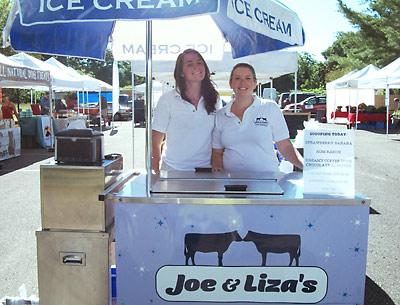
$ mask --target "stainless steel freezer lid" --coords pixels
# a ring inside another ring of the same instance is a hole
[[[281,195],[283,194],[283,190],[275,180],[266,180],[222,179],[207,179],[203,180],[195,179],[167,179],[165,180],[156,181],[153,185],[151,192],[154,193],[163,193],[186,194],[246,194]]]

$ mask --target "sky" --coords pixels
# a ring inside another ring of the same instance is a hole
[[[305,33],[306,41],[304,47],[293,49],[303,52],[307,52],[313,55],[318,60],[323,61],[324,59],[321,53],[329,47],[335,40],[337,32],[344,31],[346,32],[354,30],[354,29],[344,16],[343,14],[339,12],[337,0],[279,0],[284,4],[297,13],[302,22]],[[361,2],[363,0],[343,0],[345,4],[357,11],[361,11],[366,8]]]

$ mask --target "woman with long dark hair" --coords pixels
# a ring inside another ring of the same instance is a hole
[[[152,168],[156,171],[161,169],[172,170],[193,170],[197,167],[209,167],[211,163],[211,142],[216,110],[221,107],[219,96],[210,78],[210,71],[205,61],[199,52],[193,49],[187,49],[178,56],[175,67],[174,74],[176,88],[161,96],[155,109],[152,127]]]

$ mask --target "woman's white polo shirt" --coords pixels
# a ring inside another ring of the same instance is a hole
[[[255,96],[254,102],[244,113],[242,121],[231,112],[232,101],[223,108],[217,111],[215,129],[214,129],[212,146],[216,149],[224,149],[223,158],[223,168],[229,171],[254,171],[258,172],[269,171],[277,171],[279,165],[274,148],[274,143],[289,138],[289,134],[287,126],[281,111],[275,102],[271,101],[262,101]]]
[[[190,103],[182,99],[180,95],[176,90],[172,90],[161,96],[155,109],[153,118],[152,129],[166,134],[166,142],[165,153],[162,158],[166,166],[177,170],[194,170],[195,167],[210,167],[211,151],[212,133],[215,121],[215,113],[208,114],[206,110],[203,97],[200,100],[197,109]],[[216,109],[221,108],[217,106]]]

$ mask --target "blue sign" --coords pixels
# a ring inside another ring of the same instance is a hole
[[[24,25],[28,25],[75,21],[127,20],[134,19],[138,20],[161,19],[176,18],[185,16],[215,13],[219,11],[219,1],[213,0],[19,0],[20,5],[21,23]]]
[[[116,206],[116,254],[118,274],[117,285],[118,304],[185,304],[195,302],[200,305],[220,305],[230,303],[244,305],[260,303],[277,304],[287,303],[294,304],[363,304],[365,282],[369,209],[367,205],[270,205],[239,205],[167,204],[160,202],[160,204],[123,203]]]

